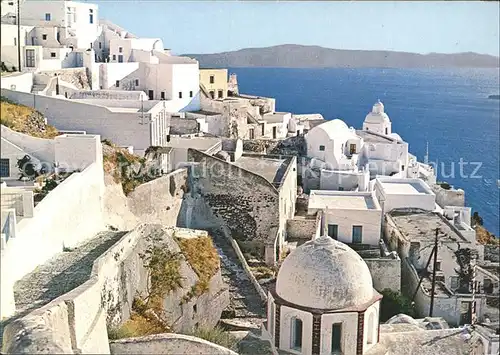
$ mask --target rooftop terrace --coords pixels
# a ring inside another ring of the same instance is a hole
[[[380,206],[378,202],[371,192],[334,191],[320,190],[314,190],[310,192],[308,208],[311,209],[340,209],[363,210],[380,210]]]
[[[377,178],[377,181],[384,191],[385,194],[400,195],[432,195],[433,193],[431,189],[420,179],[407,179],[385,178]]]
[[[276,187],[281,186],[281,183],[284,178],[292,158],[285,158],[254,155],[244,155],[233,163],[237,166],[246,170],[250,171],[263,177]]]
[[[453,240],[463,242],[467,242],[467,239],[462,236],[460,232],[443,217],[439,214],[434,212],[393,210],[389,214],[392,219],[402,234],[412,241],[423,241],[432,242],[435,237],[435,231],[437,227],[439,230],[440,239],[444,241],[447,239],[451,242]]]

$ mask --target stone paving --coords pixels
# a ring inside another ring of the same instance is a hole
[[[261,324],[266,315],[265,306],[258,293],[243,269],[237,256],[229,242],[225,238],[220,231],[212,230],[210,232],[213,237],[221,259],[221,271],[223,279],[229,286],[230,298],[230,306],[223,313],[222,318],[240,319],[255,324]]]
[[[56,298],[72,290],[87,281],[90,277],[94,261],[120,239],[126,232],[105,231],[98,234],[93,238],[83,243],[70,251],[65,251],[56,255],[43,264],[38,266],[34,271],[26,275],[14,284],[14,293],[16,308],[16,315],[8,320],[2,322],[0,326],[0,345],[3,334],[3,328],[10,322],[27,314],[32,311],[45,305]]]

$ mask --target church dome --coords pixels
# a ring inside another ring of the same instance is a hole
[[[315,134],[315,132],[322,131],[331,139],[334,139],[338,137],[347,137],[353,134],[352,132],[344,121],[340,119],[335,119],[323,123],[317,126],[310,130],[308,134],[312,133]]]
[[[375,124],[384,123],[390,123],[390,120],[388,116],[384,111],[384,107],[383,103],[379,101],[373,105],[372,110],[366,117],[364,122],[367,123]]]
[[[286,301],[299,306],[318,309],[333,310],[361,306],[372,300],[375,295],[370,271],[362,258],[348,246],[329,237],[325,236],[305,243],[293,251],[284,261],[277,276],[276,287],[276,294]]]

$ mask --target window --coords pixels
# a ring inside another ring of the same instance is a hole
[[[450,289],[453,291],[459,288],[459,277],[457,276],[451,276],[450,279]]]
[[[338,191],[344,191],[344,187],[340,186],[338,187]]]
[[[325,146],[324,145],[320,145],[319,148],[320,151],[325,151]]]
[[[218,98],[223,98],[223,90],[218,90]]]
[[[362,226],[353,226],[352,229],[352,243],[362,244]]]
[[[1,158],[0,163],[0,177],[9,177],[10,175],[10,160],[7,158]]]
[[[99,42],[98,44],[98,48],[101,49],[102,47],[102,42]]]
[[[93,43],[91,41],[90,43],[90,47],[92,50],[93,46]]]
[[[17,38],[14,37],[13,39],[14,41],[14,46],[17,46]]]
[[[42,37],[43,40],[47,40],[47,35],[45,34],[43,34]]]
[[[179,99],[182,99],[182,92],[179,92]]]
[[[190,91],[189,96],[192,97],[193,97],[193,91]]]
[[[161,100],[165,100],[165,92],[162,91],[161,94]]]
[[[135,86],[139,86],[139,79],[135,79]]]
[[[334,354],[341,354],[342,350],[342,346],[341,342],[342,338],[342,324],[340,323],[336,323],[332,325],[332,330],[331,349],[331,353]]]
[[[249,131],[249,139],[253,139],[255,138],[254,129],[255,128],[250,128]]]
[[[349,150],[350,154],[355,154],[356,152],[356,144],[350,144],[350,146]]]
[[[214,77],[212,74],[210,77],[210,84],[214,84],[214,80],[215,82]]]
[[[210,91],[210,95],[213,100],[215,97],[215,92],[214,91]]]
[[[385,128],[385,133],[387,136],[388,132],[388,128]]]
[[[441,261],[437,261],[436,264],[436,271],[441,271]]]
[[[167,135],[166,140],[168,142],[170,142],[170,135]]]
[[[328,224],[328,236],[336,240],[338,239],[338,225],[334,224]]]
[[[376,327],[375,322],[375,312],[372,311],[369,315],[368,320],[368,328],[367,333],[368,331],[367,338],[367,344],[373,344],[374,342],[374,328]]]
[[[33,49],[26,49],[26,59],[25,66],[28,67],[35,67],[35,50]]]
[[[117,79],[115,84],[117,88],[118,86],[119,88],[120,81],[118,80]]]
[[[94,23],[93,11],[91,8],[89,11],[89,23],[92,24]]]
[[[114,60],[116,60],[116,55],[113,55],[112,58]]]
[[[401,170],[404,171],[405,167],[405,165],[402,165],[402,166]]]
[[[49,13],[45,13],[45,21],[51,21],[51,14]]]
[[[121,47],[119,47],[119,53],[123,53],[123,48]]]
[[[291,323],[291,330],[292,334],[291,339],[291,348],[298,351],[301,351],[302,345],[302,322],[299,318],[293,317]]]
[[[56,53],[55,52],[51,52],[51,58],[55,58],[56,57]]]

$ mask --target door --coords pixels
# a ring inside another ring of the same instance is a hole
[[[355,154],[356,152],[356,144],[350,144],[350,148],[349,150],[350,154]]]
[[[357,244],[361,244],[362,242],[362,226],[353,226],[352,229],[352,243]]]
[[[460,311],[460,325],[467,324],[471,324],[471,320],[472,302],[467,301],[463,301],[461,302]]]
[[[254,132],[254,128],[250,128],[249,131],[249,139],[254,139],[255,137]]]
[[[149,99],[152,100],[154,99],[154,92],[153,90],[149,90],[148,93]]]
[[[165,100],[165,92],[162,91],[161,94],[161,100]]]
[[[337,240],[338,238],[338,225],[332,224],[328,224],[328,236],[332,238],[333,239]]]
[[[121,55],[118,55],[118,61],[119,63],[123,63],[123,58],[124,60],[123,55],[119,54]]]
[[[28,67],[35,67],[35,50],[33,49],[26,49],[26,61],[25,66]]]
[[[276,139],[277,137],[277,128],[275,125],[273,128],[273,139]]]
[[[0,161],[0,177],[10,177],[10,160],[5,158],[2,158]]]

